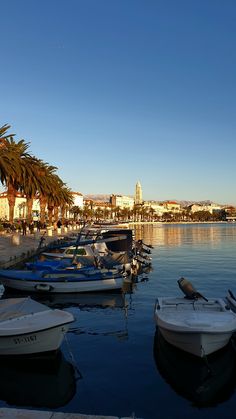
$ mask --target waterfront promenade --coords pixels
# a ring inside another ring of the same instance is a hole
[[[138,419],[133,415],[130,417],[125,417],[119,418],[116,416],[90,415],[87,415],[76,413],[52,412],[48,411],[41,411],[21,409],[16,409],[0,408],[0,418],[5,419]]]
[[[18,259],[30,256],[32,253],[36,252],[41,239],[42,241],[42,246],[48,246],[49,244],[58,240],[61,240],[65,237],[70,237],[77,234],[80,230],[79,226],[74,229],[64,232],[63,229],[54,230],[50,230],[49,234],[47,230],[43,230],[40,232],[36,232],[36,231],[32,234],[23,235],[20,233],[0,233],[0,267],[6,267],[10,266],[18,261]],[[2,266],[6,264],[8,266]]]

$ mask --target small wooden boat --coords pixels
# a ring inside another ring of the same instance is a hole
[[[106,270],[108,269],[89,269],[85,271],[74,273],[74,270],[51,271],[45,270],[47,271],[38,270],[34,271],[26,270],[20,270],[7,269],[3,270],[0,270],[0,280],[5,287],[29,292],[69,293],[99,291],[105,291],[117,289],[121,289],[123,284],[123,280],[128,274],[115,269]]]
[[[162,297],[157,299],[154,312],[156,323],[161,333],[167,342],[183,350],[199,357],[203,357],[212,353],[224,347],[229,341],[233,333],[236,329],[236,314],[229,310],[224,300],[220,298],[213,298],[207,299],[194,291],[192,297],[185,298],[177,297]]]
[[[43,354],[56,351],[58,350],[67,331],[70,323],[74,321],[74,316],[65,310],[52,309],[27,297],[28,298],[12,298],[0,300],[0,355],[10,356]]]

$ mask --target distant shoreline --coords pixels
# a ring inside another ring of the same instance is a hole
[[[236,222],[220,221],[190,221],[172,222],[166,222],[155,221],[151,222],[145,221],[142,221],[138,222],[131,222],[125,223],[123,224],[135,225],[150,224],[148,225],[155,224],[160,224],[158,225],[165,224],[171,225],[176,224],[236,224]]]

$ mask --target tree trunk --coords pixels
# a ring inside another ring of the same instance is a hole
[[[54,222],[58,222],[59,218],[59,209],[56,205],[54,208]]]
[[[32,212],[33,202],[33,198],[31,198],[27,197],[27,221],[29,224],[32,220]]]
[[[14,211],[16,196],[16,192],[13,186],[12,185],[8,185],[7,194],[8,203],[9,207],[9,221],[12,225],[13,224],[14,218]]]
[[[47,198],[42,196],[42,197],[39,198],[40,204],[40,221],[42,225],[44,225],[46,220],[46,212]]]
[[[66,207],[67,206],[63,205],[61,207],[61,219],[63,225],[65,223],[65,219]]]
[[[54,207],[49,205],[48,206],[48,221],[50,226],[52,226],[53,222],[53,211]]]

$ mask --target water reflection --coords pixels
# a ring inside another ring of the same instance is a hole
[[[103,309],[108,308],[123,308],[125,304],[125,296],[121,293],[61,293],[59,294],[39,294],[33,297],[38,299],[38,301],[51,307],[52,308],[57,308],[64,309],[70,307],[77,307],[81,310],[84,310],[92,308],[99,308]]]
[[[143,241],[155,246],[181,246],[185,244],[202,244],[206,243],[215,246],[224,240],[228,242],[231,241],[235,241],[236,237],[236,226],[225,223],[204,224],[198,223],[191,223],[189,224],[160,224],[140,225],[136,225],[134,228],[136,240],[143,239]]]
[[[25,360],[23,361],[15,358],[10,360],[6,359],[0,361],[0,399],[11,405],[50,408],[56,408],[64,406],[72,399],[76,391],[76,382],[74,368],[69,362],[67,362],[60,351],[55,359],[46,359],[42,358]]]
[[[162,376],[178,394],[193,402],[194,406],[201,407],[213,406],[225,401],[231,397],[234,391],[236,384],[236,353],[231,343],[221,350],[208,357],[208,362],[197,358],[178,349],[167,343],[157,330],[154,339],[154,357],[156,364],[158,370]]]
[[[124,284],[125,291],[117,293],[95,293],[73,294],[58,294],[38,295],[36,296],[37,300],[53,308],[67,309],[74,314],[75,322],[70,325],[68,334],[79,335],[84,334],[98,336],[112,336],[120,340],[127,339],[128,337],[128,317],[131,310],[132,299],[131,295],[134,289],[135,283]]]

